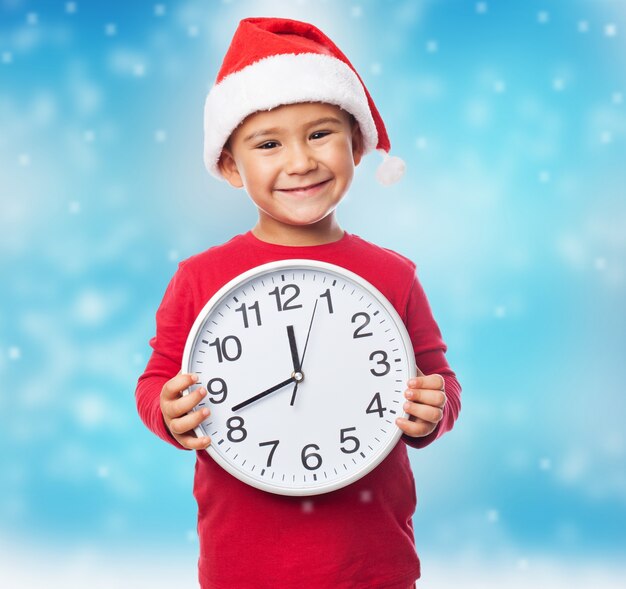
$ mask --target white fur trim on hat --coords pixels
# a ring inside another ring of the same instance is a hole
[[[268,110],[286,104],[306,102],[324,102],[336,105],[353,115],[358,123],[364,140],[364,154],[373,150],[378,142],[378,135],[362,83],[351,68],[336,58],[320,54],[307,53],[303,54],[277,54],[263,59],[227,76],[212,88],[206,99],[204,113],[204,162],[209,172],[218,178],[222,178],[217,164],[224,146],[231,134],[247,116],[257,111]]]

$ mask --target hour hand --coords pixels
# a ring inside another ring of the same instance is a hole
[[[301,372],[301,364],[299,358],[295,337],[293,325],[287,325],[287,331],[294,370],[297,373]]]

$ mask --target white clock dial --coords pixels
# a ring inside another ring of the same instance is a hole
[[[355,481],[377,466],[397,443],[401,433],[394,419],[407,416],[402,409],[407,380],[416,374],[413,349],[407,331],[392,305],[377,289],[357,275],[338,266],[312,260],[288,260],[262,265],[242,274],[218,291],[199,314],[189,334],[183,357],[183,372],[196,373],[209,394],[198,407],[209,406],[211,414],[196,431],[212,438],[207,452],[223,467],[244,482],[267,491],[289,495],[310,495],[332,491]]]

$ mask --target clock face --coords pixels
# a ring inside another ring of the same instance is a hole
[[[212,438],[208,453],[234,476],[255,487],[284,495],[311,495],[331,491],[350,484],[377,466],[396,444],[401,434],[394,419],[407,416],[402,409],[407,380],[416,374],[413,349],[404,325],[389,301],[368,282],[341,267],[312,260],[288,260],[261,265],[237,277],[217,292],[198,316],[190,332],[184,352],[182,371],[199,374],[199,386],[204,385],[209,393],[199,406],[208,406],[212,412],[196,431]]]

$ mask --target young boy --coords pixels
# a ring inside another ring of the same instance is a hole
[[[237,188],[244,188],[258,209],[258,221],[252,230],[182,262],[168,287],[157,313],[157,334],[151,341],[154,351],[137,385],[137,406],[142,419],[155,434],[179,448],[198,450],[194,491],[198,503],[199,567],[200,586],[205,589],[408,589],[420,575],[411,522],[416,504],[415,487],[405,445],[421,449],[452,428],[460,408],[460,387],[444,356],[446,349],[410,260],[343,231],[334,211],[347,192],[362,156],[375,148],[387,153],[390,147],[384,124],[367,90],[349,61],[321,31],[306,23],[281,19],[254,18],[241,21],[205,107],[205,161],[210,172]],[[405,409],[412,419],[397,419],[403,438],[380,465],[355,483],[336,491],[308,498],[274,495],[244,484],[216,464],[204,450],[212,441],[194,436],[194,429],[210,414],[208,409],[189,413],[208,393],[201,387],[186,397],[181,393],[196,381],[193,375],[179,373],[184,345],[195,316],[218,289],[245,270],[270,261],[293,258],[311,258],[343,266],[371,282],[391,301],[407,326],[422,375],[407,382]],[[391,157],[382,166],[394,165]]]

